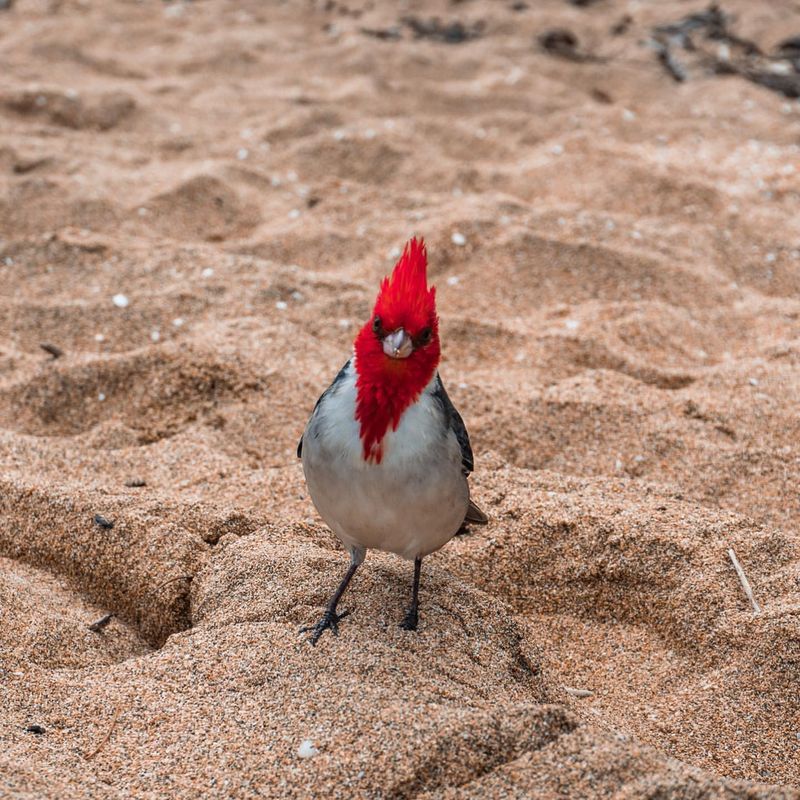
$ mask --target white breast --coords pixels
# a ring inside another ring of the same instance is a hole
[[[302,462],[311,497],[322,518],[352,552],[359,553],[366,547],[389,551],[411,559],[436,551],[453,536],[464,520],[469,500],[467,481],[462,471],[460,446],[453,432],[446,427],[442,409],[432,392],[435,377],[415,403],[404,412],[396,431],[388,431],[383,440],[383,457],[380,464],[364,462],[358,423],[355,418],[356,392],[356,372],[351,363],[344,375],[322,399],[309,421],[303,439]]]

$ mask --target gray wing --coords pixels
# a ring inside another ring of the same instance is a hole
[[[319,398],[315,405],[311,415],[312,416],[322,401],[333,388],[344,379],[351,362],[351,360],[348,360],[338,373],[331,384]],[[300,437],[297,448],[297,457],[301,458],[302,454],[303,436]]]

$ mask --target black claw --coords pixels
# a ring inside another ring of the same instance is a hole
[[[332,609],[327,609],[319,622],[314,625],[304,627],[300,629],[300,633],[312,632],[309,642],[315,646],[325,630],[330,629],[336,637],[338,634],[338,623],[351,613],[347,610],[338,613]]]
[[[401,629],[411,631],[416,631],[418,623],[418,611],[416,607],[412,607],[408,609],[403,620],[400,624]]]

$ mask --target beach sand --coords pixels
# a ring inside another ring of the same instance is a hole
[[[435,2],[101,2],[97,0],[18,0],[0,16],[0,794],[12,798],[439,797],[800,798],[800,661],[800,103],[736,75],[713,75],[684,52],[690,79],[674,81],[647,44],[653,27],[704,9],[703,3]],[[441,314],[442,377],[470,430],[476,461],[472,495],[492,519],[424,561],[420,631],[399,630],[413,568],[397,557],[371,553],[342,603],[351,616],[313,648],[298,629],[317,620],[348,559],[309,501],[295,447],[314,403],[346,358],[382,279],[411,235],[425,236]],[[734,29],[767,51],[800,28],[798,4],[730,1]],[[578,37],[578,55],[544,52],[539,36],[566,27]],[[755,614],[727,554],[734,549],[762,611]]]

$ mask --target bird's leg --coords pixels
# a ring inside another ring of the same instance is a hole
[[[416,630],[418,622],[418,598],[422,556],[415,557],[412,601],[406,612],[400,627],[405,630]]]
[[[315,625],[301,628],[302,633],[311,631],[310,644],[315,645],[325,630],[330,628],[334,635],[338,635],[338,622],[348,615],[349,611],[337,613],[336,608],[349,583],[361,562],[353,560],[350,565],[347,572],[333,595],[327,604],[325,612],[319,622]]]

